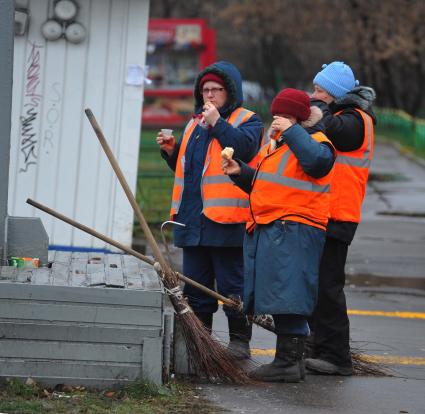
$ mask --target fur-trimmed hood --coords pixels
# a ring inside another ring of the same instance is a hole
[[[311,112],[309,118],[306,120],[301,122],[300,125],[305,129],[314,127],[323,117],[323,115],[322,111],[319,107],[315,106],[310,106],[310,110]]]
[[[335,105],[344,107],[351,106],[355,106],[365,111],[369,110],[372,104],[376,97],[376,94],[373,88],[365,86],[358,86],[351,91],[335,101]]]
[[[228,96],[227,101],[223,107],[219,111],[221,116],[225,118],[229,116],[234,110],[243,105],[242,80],[241,75],[238,69],[231,63],[224,61],[219,61],[207,67],[201,72],[199,74],[195,82],[194,88],[195,108],[195,113],[197,114],[201,113],[204,102],[199,86],[201,78],[207,73],[213,73],[219,76],[224,80],[225,86]]]
[[[339,99],[332,102],[329,106],[332,113],[352,108],[358,108],[364,111],[369,114],[372,118],[374,124],[377,124],[377,119],[374,113],[372,108],[372,104],[376,97],[376,94],[373,88],[365,86],[358,86],[348,93]]]

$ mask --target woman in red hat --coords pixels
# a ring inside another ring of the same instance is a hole
[[[247,195],[235,185],[221,170],[221,150],[226,147],[232,147],[236,156],[244,161],[249,162],[258,152],[263,130],[263,124],[257,115],[243,107],[242,80],[238,69],[232,63],[221,61],[206,67],[198,76],[194,84],[195,114],[187,125],[179,142],[173,137],[166,137],[160,132],[157,139],[163,157],[175,174],[175,179],[172,198],[171,218],[186,225],[174,228],[174,244],[183,248],[183,274],[212,289],[216,286],[219,293],[225,296],[240,299],[243,293],[243,255],[242,248],[245,224],[249,217],[249,204]],[[229,333],[229,350],[238,358],[248,358],[250,354],[249,343],[252,327],[244,316],[230,309],[224,309],[228,319]],[[217,300],[186,284],[184,291],[193,310],[210,331],[212,327],[213,315],[218,309]]]
[[[302,91],[288,88],[281,91],[273,100],[270,110],[273,116],[271,141],[259,151],[256,171],[240,160],[222,160],[223,169],[241,189],[249,193],[251,216],[244,242],[244,311],[248,314],[273,314],[277,337],[275,360],[253,371],[252,375],[257,379],[265,381],[299,382],[304,376],[304,362],[303,358],[305,338],[309,333],[307,319],[314,309],[317,296],[319,263],[325,239],[329,210],[329,188],[335,154],[333,146],[321,130],[321,112],[319,108],[310,106],[310,98]]]

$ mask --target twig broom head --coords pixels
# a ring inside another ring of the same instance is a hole
[[[194,313],[191,311],[177,316],[181,324],[183,334],[190,359],[197,373],[203,375],[211,382],[223,382],[240,384],[244,384],[252,382],[246,373],[237,364],[235,360],[223,345],[214,339]]]
[[[182,334],[184,339],[190,360],[197,374],[204,375],[210,382],[224,382],[242,384],[252,382],[246,373],[237,364],[236,360],[224,346],[213,338],[210,333],[194,313],[188,304],[186,299],[183,295],[177,275],[173,272],[163,272],[157,262],[154,267],[165,287],[165,289],[176,312],[176,317],[180,322]]]
[[[364,376],[377,376],[375,377],[390,376],[388,370],[379,363],[374,361],[371,358],[361,354],[359,350],[355,352],[351,351],[351,356],[355,375]]]

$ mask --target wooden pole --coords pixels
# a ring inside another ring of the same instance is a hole
[[[155,258],[159,263],[162,269],[166,274],[172,271],[161,252],[146,221],[144,216],[123,174],[115,157],[110,148],[98,123],[91,110],[87,108],[85,111],[87,117],[92,126],[101,145],[105,153],[108,158],[113,169],[130,203],[151,248]]]

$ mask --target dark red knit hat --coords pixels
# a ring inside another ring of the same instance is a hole
[[[201,91],[203,86],[206,82],[211,81],[218,83],[224,87],[225,87],[225,85],[224,81],[219,75],[209,72],[202,77],[199,83],[199,87]]]
[[[310,108],[310,99],[308,95],[303,91],[291,88],[286,88],[279,92],[273,100],[271,106],[271,111],[272,115],[282,114],[294,116],[298,121],[304,121],[308,119],[311,113]]]

